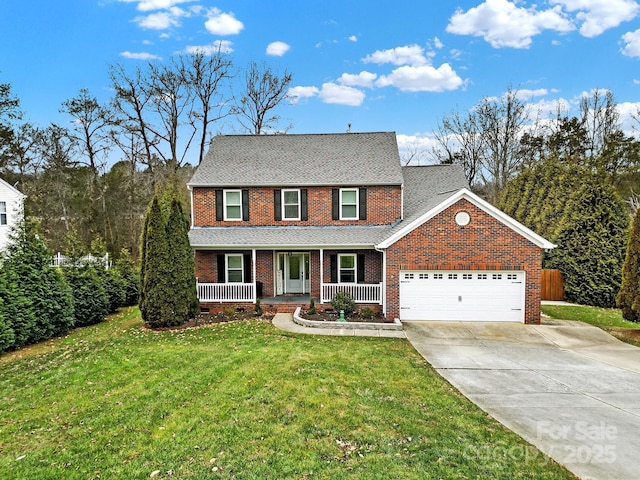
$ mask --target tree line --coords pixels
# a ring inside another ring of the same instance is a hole
[[[0,84],[0,175],[27,195],[26,208],[29,216],[39,220],[48,245],[55,250],[64,250],[66,234],[74,230],[87,249],[96,237],[105,241],[108,250],[117,256],[123,247],[136,258],[146,210],[157,188],[165,184],[168,177],[178,178],[182,186],[183,200],[187,200],[186,183],[206,153],[211,138],[221,130],[222,122],[230,122],[233,130],[243,133],[260,134],[286,131],[287,127],[280,127],[282,119],[275,111],[285,103],[292,76],[287,70],[281,73],[270,65],[251,62],[245,69],[237,68],[228,54],[218,50],[209,56],[202,53],[175,55],[164,63],[148,62],[132,69],[115,63],[107,70],[113,97],[101,104],[88,89],[82,89],[73,97],[61,102],[60,110],[69,120],[68,127],[54,123],[44,127],[21,121],[24,115],[20,108],[20,102],[7,83]]]

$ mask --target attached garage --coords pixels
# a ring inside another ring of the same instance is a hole
[[[467,321],[490,321],[523,322],[525,310],[525,271],[467,271],[463,270],[449,271],[426,271],[410,270],[400,272],[400,320]]]

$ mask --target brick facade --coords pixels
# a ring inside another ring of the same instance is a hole
[[[194,187],[192,192],[193,214],[193,226],[198,227],[231,226],[276,226],[280,225],[293,226],[361,225],[387,225],[401,219],[402,191],[400,184],[395,186],[367,186],[367,218],[363,220],[332,220],[332,187],[308,187],[308,221],[275,220],[274,211],[274,188],[260,187],[248,188],[249,194],[249,221],[216,221],[216,188],[202,187]]]
[[[399,272],[406,269],[423,270],[524,270],[526,276],[525,323],[540,323],[541,271],[542,249],[473,204],[465,199],[461,199],[396,242],[387,249],[387,319],[399,318]],[[454,218],[457,212],[466,211],[471,216],[471,222],[463,227],[456,224]]]

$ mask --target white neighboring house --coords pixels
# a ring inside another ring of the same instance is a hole
[[[9,241],[9,236],[12,229],[24,215],[24,203],[25,195],[7,182],[0,178],[0,250],[4,250]]]

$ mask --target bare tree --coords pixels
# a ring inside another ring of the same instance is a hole
[[[109,72],[111,82],[115,92],[115,96],[113,100],[113,106],[119,118],[118,125],[132,141],[119,142],[120,149],[125,148],[129,143],[133,147],[125,156],[131,159],[137,159],[142,163],[153,169],[153,161],[159,140],[150,127],[147,118],[147,106],[151,100],[150,93],[145,87],[145,81],[141,68],[136,68],[133,75],[129,75],[121,64],[115,64],[110,67]],[[119,132],[115,132],[114,136],[118,136]]]
[[[238,117],[240,123],[245,130],[253,134],[262,134],[266,129],[275,128],[281,117],[270,112],[288,98],[288,87],[292,79],[292,74],[285,70],[281,76],[267,64],[260,66],[255,62],[251,62],[245,74],[245,82],[240,96],[232,110]]]
[[[595,89],[591,96],[585,96],[581,99],[580,108],[581,122],[587,133],[587,140],[586,151],[590,159],[593,159],[599,156],[608,140],[615,132],[620,130],[620,125],[619,114],[617,110],[617,104],[611,91],[607,90],[602,91]]]
[[[189,118],[192,124],[196,127],[200,134],[198,161],[199,164],[204,157],[210,139],[209,126],[229,114],[229,99],[224,94],[227,90],[223,90],[224,83],[232,78],[232,61],[219,49],[214,54],[208,57],[200,52],[191,55],[178,57],[179,71],[187,88],[191,90],[199,109],[193,108],[189,113]]]
[[[466,116],[462,116],[459,111],[452,111],[449,116],[444,117],[438,124],[437,129],[433,134],[439,146],[433,148],[433,156],[442,164],[462,164],[468,184],[473,188],[482,165],[484,150],[484,143],[482,133],[479,129],[478,120],[475,112],[471,111]]]

